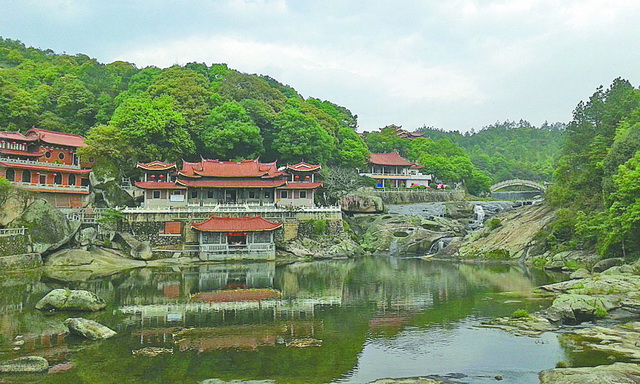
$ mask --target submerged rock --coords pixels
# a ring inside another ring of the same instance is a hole
[[[640,365],[631,363],[613,363],[615,364],[592,367],[572,368],[559,368],[542,371],[539,376],[541,384],[605,384],[609,383],[614,384],[623,384],[627,383],[632,384],[640,382]]]
[[[640,322],[635,322],[609,327],[596,326],[577,330],[571,334],[567,334],[563,336],[562,342],[581,345],[591,349],[604,352],[610,354],[620,356],[636,361],[640,361]]]
[[[117,334],[115,331],[95,321],[82,318],[69,318],[64,321],[64,324],[68,327],[70,331],[74,333],[92,340],[99,340],[111,338]]]
[[[147,347],[136,350],[132,350],[132,355],[135,357],[154,357],[166,354],[173,354],[174,351],[173,348],[151,347]]]
[[[558,329],[558,327],[552,323],[546,318],[536,314],[532,314],[528,316],[513,318],[515,317],[503,317],[495,318],[480,325],[477,327],[502,329],[503,330],[518,335],[523,335],[532,337],[536,337],[545,332]]]
[[[395,378],[393,379],[389,378],[376,380],[368,384],[441,384],[454,383],[451,381],[443,381],[426,377],[412,377],[408,378]]]
[[[105,308],[106,304],[104,300],[92,292],[81,290],[58,289],[54,289],[36,303],[35,308],[41,310],[55,310],[78,311],[97,311]]]
[[[0,373],[36,373],[48,371],[49,367],[48,361],[45,358],[38,356],[27,356],[14,359],[0,363]]]

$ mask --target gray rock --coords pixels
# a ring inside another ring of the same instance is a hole
[[[594,319],[599,315],[603,314],[601,310],[608,311],[620,307],[619,303],[615,303],[608,298],[584,295],[570,294],[562,294],[555,299],[551,307],[546,310],[547,316],[550,320],[554,321],[558,318],[564,324],[579,324],[586,321],[590,321]]]
[[[369,383],[370,384],[438,384],[453,383],[450,381],[444,381],[433,379],[426,377],[412,377],[408,378],[389,379],[391,378],[384,379],[380,379]]]
[[[48,361],[45,358],[37,356],[27,356],[14,359],[0,363],[0,373],[36,373],[48,371],[49,367]]]
[[[114,237],[112,241],[119,244],[121,250],[130,255],[132,259],[143,260],[150,260],[153,256],[151,247],[148,241],[143,242],[136,239],[130,234],[125,232],[117,232]]]
[[[76,235],[76,242],[82,247],[93,245],[97,236],[97,232],[95,228],[91,227],[87,227],[79,231]]]
[[[592,271],[596,273],[599,273],[604,271],[612,267],[617,266],[624,264],[624,259],[622,258],[609,258],[600,261],[593,266]]]
[[[351,193],[345,196],[340,200],[340,204],[343,211],[353,213],[380,213],[384,212],[385,207],[381,197],[360,190],[353,193]]]
[[[624,383],[634,384],[640,382],[640,365],[631,363],[613,363],[615,364],[594,367],[572,368],[559,368],[542,371],[539,376],[541,384],[626,384]]]
[[[26,208],[20,217],[8,224],[7,227],[12,228],[26,227],[32,242],[32,251],[38,253],[45,253],[52,252],[64,246],[74,237],[80,226],[80,222],[70,222],[62,212],[48,203],[46,200],[36,200]]]
[[[570,279],[582,279],[592,276],[586,268],[581,268],[575,271],[570,274]]]
[[[97,311],[105,308],[106,304],[104,300],[92,292],[81,290],[58,289],[54,289],[36,303],[36,309],[43,310],[83,311]]]
[[[82,336],[92,340],[99,340],[111,338],[117,334],[115,331],[97,322],[82,318],[67,318],[64,322],[71,332]]]
[[[219,379],[215,378],[213,379],[208,379],[200,382],[200,384],[275,384],[276,382],[277,381],[269,380],[236,380],[226,381]]]

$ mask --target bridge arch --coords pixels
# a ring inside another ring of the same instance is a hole
[[[499,191],[501,189],[509,187],[518,186],[523,186],[531,188],[538,190],[542,192],[546,192],[547,186],[541,183],[536,182],[528,180],[518,179],[510,179],[512,180],[507,180],[499,182],[495,184],[490,187],[490,191],[493,192]]]

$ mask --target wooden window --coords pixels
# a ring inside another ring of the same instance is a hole
[[[9,168],[6,170],[5,177],[8,181],[14,181],[15,179],[15,170],[10,168]]]
[[[287,199],[288,197],[288,191],[284,190],[280,192],[280,197],[283,199]]]
[[[164,225],[164,234],[181,234],[181,231],[182,223],[178,221],[173,221],[175,222],[165,222]]]
[[[22,173],[22,182],[30,183],[31,181],[31,171],[27,170],[23,170]]]
[[[306,199],[307,197],[307,191],[305,190],[301,190],[303,191],[299,191],[299,198],[302,199]]]
[[[69,174],[68,183],[69,185],[74,186],[76,185],[76,176],[72,174],[70,176]]]
[[[249,198],[251,199],[255,199],[256,195],[256,192],[254,190],[250,190],[249,193]]]
[[[190,193],[190,198],[195,199],[198,197],[198,191],[196,190],[191,190]]]
[[[208,190],[207,191],[207,198],[209,199],[213,199],[214,197],[214,190],[210,189]]]
[[[155,191],[152,191],[152,198],[155,199],[160,199],[161,197],[161,191],[157,190],[153,190]]]

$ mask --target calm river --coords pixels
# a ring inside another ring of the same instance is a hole
[[[273,380],[279,383],[366,383],[376,379],[429,375],[470,383],[496,383],[496,375],[511,383],[536,383],[539,370],[553,368],[559,360],[575,366],[602,363],[597,355],[566,350],[559,344],[557,335],[550,333],[539,338],[517,337],[503,331],[476,327],[482,320],[508,315],[519,309],[534,311],[550,304],[544,301],[517,297],[503,292],[528,291],[534,286],[558,280],[563,277],[506,266],[478,266],[431,262],[415,259],[366,258],[357,260],[333,261],[277,266],[272,263],[246,264],[210,264],[187,268],[130,270],[108,277],[88,279],[76,274],[49,275],[39,270],[24,274],[0,276],[0,359],[30,355],[45,356],[53,367],[47,375],[0,376],[0,383],[196,383],[210,378],[256,380]],[[50,290],[59,287],[93,290],[110,304],[105,311],[83,315],[115,329],[119,335],[106,341],[92,342],[63,334],[60,326],[66,315],[42,313],[34,309],[35,303]],[[131,351],[153,346],[173,349],[173,353],[152,357],[134,357]],[[214,291],[212,302],[197,302],[190,296]],[[280,298],[253,300],[256,292],[267,292]],[[15,346],[14,341],[20,334],[25,344]]]

